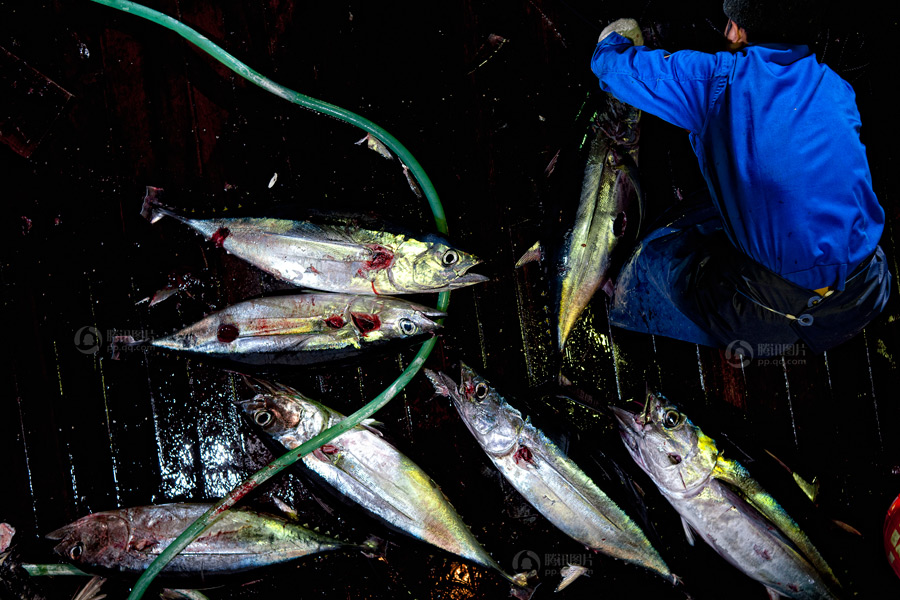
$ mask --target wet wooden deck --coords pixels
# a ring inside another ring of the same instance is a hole
[[[2,295],[5,335],[0,422],[4,478],[12,485],[0,498],[0,520],[15,525],[20,554],[34,563],[53,560],[40,536],[89,512],[129,505],[218,498],[273,457],[231,407],[234,380],[216,365],[152,352],[134,352],[115,362],[107,354],[111,336],[153,337],[170,333],[215,308],[288,287],[260,273],[173,222],[150,225],[138,215],[145,185],[164,187],[169,204],[201,215],[286,213],[299,207],[370,211],[420,229],[433,229],[427,205],[412,193],[399,166],[356,143],[364,134],[349,125],[303,110],[246,83],[167,30],[111,9],[86,2],[0,6],[0,45],[13,56],[4,62],[4,94],[20,110],[3,124]],[[563,162],[582,134],[572,126],[580,105],[597,84],[587,65],[599,28],[620,15],[638,17],[652,46],[715,50],[723,20],[719,1],[684,3],[539,0],[453,3],[267,2],[166,0],[146,3],[193,26],[275,82],[366,116],[399,138],[425,167],[443,201],[453,241],[485,259],[489,283],[453,293],[446,328],[427,366],[450,371],[462,359],[512,398],[534,398],[556,376],[551,358],[546,275],[538,264],[515,270],[516,259],[551,226],[561,204],[578,202],[564,163],[549,176],[544,172],[558,151]],[[900,488],[900,405],[896,401],[899,302],[895,293],[885,313],[855,339],[823,355],[795,354],[740,366],[719,350],[609,328],[602,297],[590,307],[571,341],[565,369],[586,404],[621,403],[642,395],[647,384],[672,398],[773,491],[816,541],[853,598],[892,597],[900,591],[882,551],[882,522]],[[536,597],[548,597],[564,562],[586,562],[592,575],[553,597],[722,598],[763,598],[766,593],[703,546],[688,547],[674,513],[634,464],[619,463],[640,488],[660,551],[686,584],[678,591],[632,567],[587,552],[554,530],[493,471],[446,400],[432,398],[431,386],[421,374],[378,416],[399,445],[432,475],[498,561],[509,570],[533,560],[545,583]],[[324,556],[207,593],[212,598],[262,598],[300,589],[313,598],[505,598],[509,589],[497,575],[401,538],[380,562],[349,554]],[[897,281],[896,117],[887,45],[899,30],[895,12],[861,25],[836,25],[816,49],[856,89],[875,187],[888,216],[883,244]],[[285,373],[278,379],[346,413],[380,393],[403,369],[412,351],[336,369]],[[650,201],[660,207],[702,184],[685,133],[648,117],[642,132],[642,175]],[[378,532],[377,526],[336,506],[291,473],[268,486],[255,501],[283,498],[315,522],[356,540]],[[573,450],[622,458],[609,424],[573,406],[567,418]],[[801,496],[789,475],[767,452],[822,488],[816,507]],[[140,301],[175,280],[185,285],[178,297],[151,308]],[[40,581],[56,597],[72,597],[78,581]],[[51,81],[32,103],[17,85],[47,83],[21,62]],[[112,597],[128,586],[109,583]]]

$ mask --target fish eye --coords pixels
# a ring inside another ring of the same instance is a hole
[[[474,397],[478,400],[483,400],[487,396],[488,392],[488,388],[487,384],[483,382],[479,382],[474,389]]]
[[[67,555],[73,560],[77,560],[82,556],[83,552],[83,543],[79,541],[74,544],[69,550]]]
[[[668,429],[674,428],[680,423],[681,419],[681,415],[678,411],[670,409],[664,414],[662,422],[664,427]]]
[[[272,412],[268,410],[259,410],[254,413],[254,420],[256,424],[262,427],[265,427],[272,423],[274,419],[274,416]]]
[[[416,333],[418,329],[415,323],[411,320],[407,318],[403,318],[399,320],[399,325],[401,332],[405,335],[412,335]]]
[[[442,264],[445,266],[451,266],[455,264],[459,261],[459,255],[457,251],[452,249],[449,249],[443,254],[442,259]]]

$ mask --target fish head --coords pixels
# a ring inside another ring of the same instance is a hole
[[[459,386],[455,390],[450,387],[450,397],[461,418],[478,442],[487,453],[498,456],[506,454],[515,447],[519,433],[523,425],[523,420],[518,412],[507,404],[497,391],[483,378],[466,365],[461,363],[461,377]]]
[[[648,391],[644,408],[641,413],[635,413],[616,407],[611,407],[619,425],[622,438],[628,451],[637,464],[649,475],[660,489],[673,493],[688,493],[703,485],[711,476],[719,455],[713,440],[707,436],[677,407],[667,401],[665,397]]]
[[[406,291],[420,291],[425,292],[448,291],[490,280],[487,276],[467,272],[483,262],[475,256],[453,247],[439,236],[429,235],[420,240],[408,239],[401,244],[391,272],[391,279],[395,286]]]
[[[447,313],[418,304],[388,297],[360,296],[351,302],[349,310],[350,321],[359,333],[364,342],[371,343],[396,339],[405,339],[434,333],[442,326],[431,319],[445,317]]]
[[[327,428],[330,419],[326,408],[295,391],[273,390],[257,394],[253,398],[236,401],[246,416],[270,436],[287,448],[295,448]]]
[[[96,513],[84,517],[46,535],[46,539],[59,540],[54,547],[54,552],[67,561],[77,566],[106,565],[120,564],[127,552],[131,538],[131,527],[127,520],[115,514],[107,513]]]

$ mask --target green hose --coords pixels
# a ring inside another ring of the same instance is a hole
[[[448,234],[446,218],[435,188],[416,159],[400,142],[384,129],[364,117],[336,106],[299,93],[276,83],[261,75],[199,33],[165,14],[126,0],[91,0],[96,2],[149,20],[175,32],[210,55],[242,77],[278,96],[308,109],[334,117],[366,131],[385,144],[411,172],[426,197],[434,217],[437,229],[442,234]],[[188,527],[154,560],[137,581],[127,600],[139,600],[155,578],[171,560],[203,532],[223,512],[232,506],[253,489],[315,449],[326,444],[371,416],[389,402],[412,378],[421,368],[437,342],[433,338],[423,344],[411,363],[390,386],[361,409],[334,426],[277,459],[244,481]],[[438,297],[437,308],[445,313],[449,304],[449,292],[441,292]]]

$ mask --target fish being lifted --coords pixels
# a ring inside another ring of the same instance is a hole
[[[841,586],[829,566],[800,527],[739,463],[725,458],[712,439],[707,436],[685,415],[663,397],[648,393],[644,410],[639,415],[613,406],[625,446],[636,462],[650,477],[663,495],[681,516],[689,542],[693,545],[693,532],[697,533],[719,554],[734,566],[766,587],[771,599],[782,597],[806,600],[834,600],[840,597]]]
[[[467,427],[502,474],[528,501],[556,527],[588,548],[649,569],[674,583],[677,579],[636,523],[623,511],[570,459],[540,431],[504,400],[489,383],[464,364],[461,368],[461,381],[458,388],[446,374],[425,370],[437,393],[450,398]]]
[[[318,224],[310,222],[263,218],[194,219],[183,216],[160,204],[158,200],[161,189],[148,186],[141,214],[154,223],[166,215],[181,221],[229,252],[278,278],[303,288],[344,293],[386,295],[425,293],[447,291],[489,280],[486,276],[468,273],[469,269],[482,262],[478,258],[453,247],[438,235],[429,234],[418,239],[406,234],[369,229],[346,221]]]
[[[343,495],[372,513],[394,529],[484,566],[495,569],[515,586],[513,591],[517,597],[526,598],[532,593],[526,582],[532,573],[507,574],[480,544],[441,490],[429,475],[364,422],[302,458],[304,465]],[[343,415],[283,385],[254,380],[256,385],[268,391],[238,403],[249,419],[285,448],[293,449],[344,419]]]
[[[368,553],[377,547],[375,539],[358,545],[320,534],[282,518],[257,512],[247,508],[236,508],[223,512],[213,524],[171,561],[161,572],[161,576],[182,579],[199,579],[214,575],[225,575],[276,564],[331,550],[356,548]],[[143,506],[93,513],[48,534],[47,539],[58,540],[54,552],[84,571],[130,575],[140,575],[161,552],[193,522],[211,508],[212,504],[187,503]]]
[[[353,357],[367,350],[402,340],[412,341],[435,333],[441,326],[431,318],[444,317],[445,313],[398,298],[330,293],[325,292],[274,296],[244,301],[214,313],[172,335],[150,341],[151,346],[179,351],[184,351],[253,365],[308,365]],[[127,338],[116,338],[117,347],[140,343]]]
[[[598,109],[593,115],[588,136],[590,140],[578,206],[573,226],[566,234],[556,256],[551,258],[555,264],[555,272],[550,276],[554,281],[554,299],[557,318],[557,348],[561,352],[578,319],[598,289],[611,289],[610,273],[616,249],[625,241],[634,242],[641,223],[643,208],[636,168],[637,163],[640,111],[601,92],[599,97],[606,102],[605,110]],[[517,268],[544,255],[543,245],[538,241],[517,263]]]

